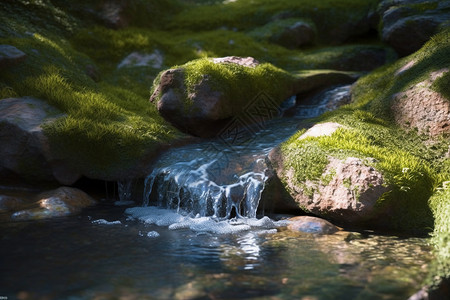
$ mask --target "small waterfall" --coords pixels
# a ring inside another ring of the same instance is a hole
[[[294,115],[288,118],[279,118],[266,122],[264,127],[256,131],[249,127],[238,131],[230,130],[226,132],[237,132],[246,134],[238,136],[219,136],[216,140],[169,150],[161,156],[153,167],[152,173],[148,175],[145,181],[143,206],[155,206],[175,210],[180,213],[187,213],[194,217],[211,217],[219,219],[226,219],[235,215],[240,217],[255,218],[267,176],[266,158],[269,151],[295,133],[299,120],[315,117],[348,101],[350,86],[342,86],[326,90],[294,107],[296,101],[295,97],[289,99],[279,108],[281,112],[289,110],[291,115],[294,110]]]
[[[229,218],[233,212],[239,216],[255,218],[266,178],[265,171],[265,163],[261,160],[250,166],[243,166],[234,164],[242,156],[234,154],[222,155],[218,148],[215,153],[210,149],[206,152],[205,148],[211,148],[209,144],[196,145],[195,149],[188,147],[173,150],[166,154],[165,158],[170,160],[174,156],[190,156],[189,152],[193,153],[191,160],[181,161],[162,167],[158,167],[146,178],[144,196],[144,207],[153,202],[158,206],[185,212],[203,217],[208,216],[220,218]]]

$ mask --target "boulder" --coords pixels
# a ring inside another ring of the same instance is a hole
[[[9,98],[0,100],[0,145],[0,169],[7,170],[24,178],[35,180],[52,181],[56,180],[64,184],[72,184],[82,176],[68,167],[65,162],[54,159],[51,154],[48,140],[43,131],[43,125],[53,122],[58,118],[64,116],[61,112],[39,99],[28,97],[21,98]]]
[[[426,134],[433,136],[450,133],[450,101],[440,93],[431,89],[433,82],[449,71],[449,67],[430,73],[428,79],[415,85],[404,91],[393,95],[393,103],[391,107],[394,115],[395,122],[406,129],[417,129],[420,134]],[[401,74],[409,63],[401,68],[397,74]]]
[[[229,57],[197,60],[177,68],[167,70],[161,73],[154,84],[150,101],[155,103],[160,114],[181,131],[200,137],[210,137],[218,135],[228,128],[232,121],[242,127],[248,127],[280,115],[279,105],[290,96],[309,91],[319,88],[337,84],[350,83],[356,80],[357,76],[352,73],[328,70],[302,71],[295,74],[288,73],[269,64],[261,64],[252,57]],[[191,79],[196,76],[196,80]]]
[[[309,216],[298,216],[289,219],[287,228],[292,231],[317,234],[332,234],[339,231],[339,228],[327,221],[323,219],[315,217]]]
[[[390,190],[386,184],[382,174],[367,163],[371,158],[364,159],[352,157],[341,159],[333,157],[328,157],[328,163],[319,180],[306,180],[298,184],[294,169],[286,169],[283,155],[280,147],[276,147],[269,154],[268,158],[277,177],[281,179],[291,197],[295,201],[289,202],[283,199],[280,207],[296,205],[290,209],[300,208],[317,216],[343,224],[361,224],[376,217],[379,213],[376,206],[377,200],[386,192]],[[331,134],[342,126],[336,123],[327,123],[314,126],[305,133],[299,139]]]
[[[20,63],[21,62],[27,58],[26,54],[20,50],[13,46],[9,45],[0,45],[0,69],[2,69],[13,66]]]
[[[161,115],[180,130],[201,137],[211,137],[217,135],[233,116],[237,115],[243,111],[246,105],[245,101],[249,102],[253,99],[241,99],[246,92],[257,95],[262,91],[257,87],[264,84],[258,76],[248,70],[260,67],[256,60],[250,57],[245,58],[237,57],[225,57],[202,61],[211,66],[210,71],[206,71],[200,76],[198,81],[186,87],[187,68],[182,66],[176,69],[172,69],[162,72],[149,101],[156,102],[157,108]],[[288,95],[291,91],[284,91],[282,86],[272,94],[283,94],[280,99],[269,97],[270,101],[275,102],[272,106],[276,108]],[[213,64],[223,68],[224,74],[240,74],[240,78],[231,78],[234,82],[230,82],[230,78],[214,70]],[[278,74],[273,73],[272,76],[279,76],[278,80],[282,80],[283,75],[287,80],[291,78],[284,72],[273,67],[272,69]],[[290,83],[285,81],[284,86],[290,87]],[[199,68],[204,67],[200,63]]]
[[[420,1],[416,0],[396,1],[386,1],[381,2],[379,7],[379,11],[382,16],[382,39],[393,47],[400,55],[405,56],[410,54],[418,50],[443,26],[449,26],[450,13],[447,5],[442,5],[441,1]]]
[[[32,220],[48,218],[65,216],[78,213],[84,208],[92,205],[96,203],[96,201],[79,189],[68,187],[60,187],[60,188],[39,194],[37,203],[38,207],[16,212],[11,217],[16,220]]]

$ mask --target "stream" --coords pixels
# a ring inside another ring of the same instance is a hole
[[[406,299],[420,289],[427,274],[427,268],[432,258],[428,238],[406,237],[364,231],[360,232],[340,231],[332,235],[317,235],[286,230],[284,216],[269,218],[260,203],[267,176],[266,158],[271,149],[295,133],[302,122],[334,108],[348,97],[350,86],[340,86],[322,92],[297,106],[294,98],[288,99],[276,113],[281,116],[261,123],[258,127],[233,127],[234,123],[244,121],[237,119],[231,120],[228,128],[215,140],[172,149],[163,154],[153,166],[153,172],[146,178],[142,196],[136,201],[132,182],[118,182],[119,198],[115,203],[105,200],[77,215],[37,221],[11,221],[0,217],[1,246],[0,251],[0,299],[262,299],[301,299],[305,300],[340,299]]]

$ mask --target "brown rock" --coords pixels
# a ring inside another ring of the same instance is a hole
[[[288,224],[287,228],[292,231],[298,231],[307,233],[320,234],[332,234],[340,230],[339,228],[327,221],[323,219],[315,217],[309,216],[298,216],[288,220]]]
[[[335,221],[340,224],[358,224],[374,218],[378,213],[375,205],[378,199],[390,189],[385,184],[382,174],[372,167],[367,165],[362,159],[351,157],[346,158],[345,160],[329,157],[329,163],[326,167],[320,180],[312,182],[308,180],[299,185],[296,182],[294,169],[285,170],[283,158],[281,151],[278,147],[269,153],[269,160],[278,177],[281,178],[290,194],[295,201],[297,207],[310,212],[320,217]]]
[[[59,187],[61,188],[39,194],[37,203],[40,207],[19,211],[13,214],[11,218],[18,220],[27,220],[48,218],[65,216],[78,213],[84,208],[96,203],[96,201],[82,191],[75,188],[65,187]]]
[[[433,136],[450,133],[450,101],[438,92],[431,90],[432,82],[450,70],[446,68],[431,73],[429,79],[423,82],[416,84],[406,91],[395,94],[393,97],[392,111],[393,110],[396,123],[407,129],[412,129],[417,128],[418,132],[422,134],[426,134]]]

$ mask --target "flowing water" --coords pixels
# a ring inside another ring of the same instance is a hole
[[[268,121],[258,128],[248,127],[237,131],[232,126],[216,140],[170,150],[157,161],[151,174],[147,177],[140,205],[136,206],[132,197],[134,185],[130,182],[120,182],[118,186],[120,199],[114,205],[107,201],[85,210],[79,215],[32,222],[11,222],[6,217],[1,218],[0,277],[0,299],[105,299],[366,299],[406,299],[420,288],[427,273],[427,265],[432,259],[427,239],[376,234],[372,232],[339,232],[333,235],[316,235],[287,231],[283,220],[274,220],[263,216],[264,212],[258,204],[267,178],[266,156],[271,149],[294,133],[301,121],[333,108],[347,94],[349,87],[345,86],[324,93],[301,106],[292,107],[295,98],[288,100],[280,113],[285,111],[291,116]]]

